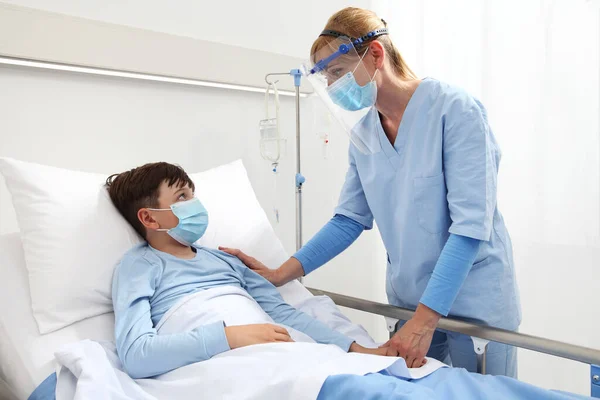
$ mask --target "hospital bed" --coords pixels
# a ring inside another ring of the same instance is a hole
[[[84,338],[91,338],[97,340],[112,340],[112,314],[95,317],[89,320],[79,322],[58,332],[47,335],[39,335],[29,308],[28,290],[20,239],[18,234],[0,235],[0,272],[4,278],[0,283],[0,290],[13,300],[8,304],[4,305],[0,317],[0,350],[2,357],[2,378],[7,380],[7,399],[26,399],[39,383],[44,381],[53,371],[52,352],[61,345]],[[481,337],[575,360],[588,363],[599,362],[599,351],[507,331],[479,326],[456,320],[446,318],[440,321],[440,328]],[[395,321],[411,318],[412,311],[400,308],[315,289],[309,289],[314,296],[329,296],[337,305],[385,316],[392,331],[395,327]],[[306,293],[299,286],[292,289],[292,301],[299,303],[308,298]],[[336,324],[344,330],[352,329],[352,325],[339,319]],[[599,396],[597,383],[592,383],[592,393],[595,398]],[[485,352],[483,350],[480,367],[485,369]],[[356,327],[353,336],[363,334]],[[327,313],[319,316],[327,321]],[[47,383],[55,384],[50,379]],[[592,376],[597,373],[592,370]]]
[[[15,233],[0,236],[0,377],[9,389],[5,395],[12,399],[26,399],[42,383],[50,384],[50,393],[53,393],[52,378],[55,367],[54,353],[63,345],[87,339],[98,341],[114,341],[114,318],[112,313],[106,313],[81,320],[58,330],[42,335],[39,331],[31,307],[32,302],[25,253],[21,235]],[[395,331],[398,320],[408,320],[412,315],[412,311],[400,308],[315,289],[308,290],[298,282],[294,281],[280,289],[286,301],[302,310],[311,302],[318,318],[365,345],[374,343],[365,331],[345,318],[328,298],[338,305],[384,316],[391,334]],[[600,383],[598,378],[600,359],[600,351],[488,327],[484,327],[453,319],[445,318],[440,321],[440,328],[467,334],[474,338],[475,348],[479,356],[479,368],[481,373],[485,373],[485,355],[486,341],[495,341],[571,359],[592,365],[591,376],[591,392],[594,397],[600,397]],[[243,249],[260,258],[270,258],[272,266],[287,255],[276,249],[283,249],[269,225],[264,212],[260,210],[259,218],[252,228],[255,234],[259,225],[262,230],[258,236],[266,237],[269,248],[279,251],[275,258],[255,247]],[[251,188],[242,164],[238,162],[226,167],[246,180],[246,185]],[[241,200],[258,203],[253,195],[234,198],[238,205]],[[215,221],[222,224],[221,215],[215,215]],[[232,243],[243,248],[243,243]],[[239,218],[236,214],[226,218]],[[215,232],[207,231],[208,237]],[[238,191],[241,185],[234,185]],[[37,397],[45,400],[49,397]]]

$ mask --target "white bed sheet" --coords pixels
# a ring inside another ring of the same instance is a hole
[[[67,327],[45,335],[40,335],[31,310],[31,301],[22,245],[19,234],[0,235],[0,379],[6,381],[13,393],[20,399],[26,399],[37,386],[56,369],[54,352],[63,345],[85,339],[100,341],[114,341],[114,315],[110,313],[80,321]],[[340,311],[329,298],[321,296],[313,296],[300,282],[294,281],[279,289],[288,303],[317,318],[352,338],[364,346],[372,347],[376,345],[363,328],[351,323]]]

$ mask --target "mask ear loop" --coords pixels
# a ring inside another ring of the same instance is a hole
[[[363,60],[367,53],[370,47],[367,47],[367,49],[363,55],[361,56],[359,61],[357,64],[357,65],[352,72],[353,76],[358,67],[358,66],[362,64]],[[374,81],[378,71],[378,69],[377,68],[372,78],[371,77],[369,83]]]
[[[166,209],[148,208],[147,209],[147,210],[154,211],[172,211],[172,209],[170,208]],[[169,229],[160,228],[155,230],[158,232],[166,232],[170,230],[171,229]]]

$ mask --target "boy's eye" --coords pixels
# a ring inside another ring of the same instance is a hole
[[[186,196],[185,193],[182,193],[178,198],[178,199],[183,201],[186,200]]]

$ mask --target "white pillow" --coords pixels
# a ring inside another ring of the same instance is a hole
[[[126,251],[141,240],[113,206],[107,192],[103,187],[106,175],[78,172],[8,159],[0,159],[0,171],[4,176],[17,215],[29,278],[33,314],[41,334],[54,331],[80,320],[112,311],[111,290],[112,273],[115,265]]]
[[[107,175],[79,172],[0,158],[0,168],[12,197],[20,229],[29,277],[33,313],[41,333],[51,332],[83,319],[112,311],[111,288],[113,270],[124,252],[142,240],[115,209],[103,185]],[[274,268],[286,259],[285,251],[271,228],[267,218],[256,198],[241,160],[205,172],[190,175],[196,186],[196,193],[209,211],[210,225],[200,244],[212,247],[220,245],[238,246]],[[296,296],[310,296],[306,291]]]

